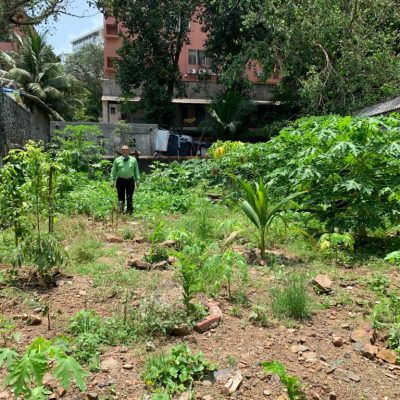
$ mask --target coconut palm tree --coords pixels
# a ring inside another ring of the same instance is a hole
[[[229,90],[222,94],[220,94],[214,97],[214,98],[208,109],[211,119],[211,124],[219,139],[227,140],[236,138],[238,131],[245,116],[250,110],[249,103],[245,97],[241,93]]]
[[[23,36],[16,35],[17,51],[10,53],[0,52],[0,58],[10,68],[3,77],[14,81],[18,84],[27,92],[37,97],[51,109],[54,116],[59,119],[72,115],[75,107],[81,107],[82,103],[80,99],[86,94],[86,90],[81,82],[71,75],[65,73],[64,67],[51,48],[45,41],[45,34],[39,34],[34,29],[30,28],[25,31]]]

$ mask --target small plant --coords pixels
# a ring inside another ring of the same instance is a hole
[[[31,240],[25,241],[22,245],[22,250],[23,258],[31,264],[36,267],[36,272],[37,270],[40,285],[47,286],[50,284],[55,268],[64,266],[67,259],[66,254],[60,242],[58,242],[56,238],[51,235],[41,235]]]
[[[347,250],[354,251],[354,245],[355,241],[353,236],[347,233],[339,234],[341,233],[326,233],[321,236],[319,240],[319,247],[321,251],[328,252],[343,250]]]
[[[8,340],[12,339],[13,337],[13,333],[16,327],[10,319],[9,319],[5,316],[1,314],[0,315],[0,335],[3,341],[3,344],[5,348],[7,345]]]
[[[134,238],[135,236],[135,231],[133,229],[129,228],[124,228],[122,232],[122,236],[124,240],[130,240]]]
[[[237,305],[234,305],[230,311],[230,315],[236,318],[241,318],[243,316],[243,312],[241,307]]]
[[[400,356],[400,322],[398,322],[391,325],[389,330],[388,339],[388,343],[389,347],[397,352],[399,358]]]
[[[99,329],[101,324],[100,317],[96,312],[87,310],[82,310],[77,313],[70,319],[69,326],[69,330],[72,334],[77,335],[84,333],[95,333]]]
[[[102,341],[101,336],[95,333],[88,333],[81,333],[74,341],[73,347],[74,355],[78,362],[85,363],[87,364],[90,371],[94,372],[99,370],[99,364],[100,348]]]
[[[265,362],[261,363],[266,373],[276,374],[279,378],[281,382],[285,387],[288,393],[289,400],[306,400],[305,394],[301,388],[300,380],[297,377],[289,375],[286,370],[283,364],[277,361],[271,361],[269,362]]]
[[[381,329],[389,326],[393,324],[400,323],[400,297],[395,293],[390,293],[383,297],[377,305],[373,308],[372,313],[373,326],[377,329]]]
[[[262,305],[254,305],[252,309],[249,316],[249,321],[250,321],[254,324],[259,325],[263,327],[267,327],[269,325],[270,321],[266,307]]]
[[[379,274],[373,274],[369,281],[369,285],[372,289],[373,290],[378,293],[383,294],[385,293],[390,284],[390,280],[387,276]]]
[[[152,356],[146,361],[142,377],[146,384],[155,392],[171,395],[185,391],[193,382],[194,380],[198,380],[207,373],[216,369],[215,365],[205,359],[201,352],[192,354],[186,344],[181,344],[174,347],[166,354],[163,353]]]
[[[199,273],[198,268],[189,258],[189,257],[183,254],[179,254],[179,259],[180,263],[179,268],[179,279],[182,286],[183,296],[182,300],[188,317],[192,315],[194,311],[194,306],[192,302],[193,299],[198,290]]]
[[[144,257],[146,261],[150,263],[154,263],[169,259],[168,258],[168,250],[164,247],[157,245],[151,245],[150,249],[150,253],[148,254]]]
[[[266,235],[274,219],[278,217],[283,217],[279,214],[284,210],[284,207],[296,197],[305,193],[303,192],[295,193],[285,198],[276,204],[270,204],[268,198],[267,190],[261,178],[259,182],[255,184],[255,190],[247,181],[238,180],[245,191],[246,196],[246,200],[243,200],[241,204],[242,208],[246,215],[257,228],[259,232],[259,246],[262,259],[265,259],[266,239]]]
[[[279,317],[287,317],[297,319],[304,319],[310,317],[310,299],[307,293],[304,277],[294,274],[288,278],[283,287],[276,287],[271,290],[272,300],[272,310],[274,314]]]
[[[232,368],[236,366],[238,363],[237,359],[233,356],[232,355],[228,355],[227,360],[227,362],[228,366]]]
[[[14,349],[4,348],[0,348],[0,368],[5,368],[8,373],[5,380],[5,384],[11,387],[16,398],[20,396],[26,400],[45,400],[51,392],[47,390],[43,383],[43,378],[46,372],[50,372],[55,378],[59,380],[60,386],[67,388],[74,379],[81,392],[86,389],[85,379],[87,374],[73,357],[68,356],[62,348],[41,337],[37,337],[33,341],[27,348],[24,354],[21,357]]]
[[[399,251],[395,251],[390,253],[386,255],[385,260],[386,260],[393,264],[397,264],[400,265],[400,249]]]
[[[71,259],[77,263],[82,264],[86,263],[93,262],[101,251],[100,246],[101,248],[101,243],[95,240],[91,239],[89,240],[80,241],[80,242],[73,246],[70,253]]]

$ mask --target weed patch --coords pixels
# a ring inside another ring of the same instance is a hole
[[[296,274],[289,277],[283,287],[275,287],[271,290],[272,302],[272,310],[275,316],[280,317],[285,317],[302,320],[310,317],[310,307],[311,301],[309,296],[307,293],[304,277]]]

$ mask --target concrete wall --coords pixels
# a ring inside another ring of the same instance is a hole
[[[46,113],[41,110],[37,105],[30,103],[25,107],[29,107],[29,110],[21,105],[12,98],[4,93],[0,92],[0,157],[6,155],[9,149],[17,145],[22,146],[29,140],[37,141],[42,140],[46,142],[49,140],[49,119]]]
[[[76,126],[79,125],[98,126],[101,131],[101,135],[96,140],[104,143],[105,153],[106,157],[115,157],[123,144],[128,144],[132,149],[136,146],[136,150],[140,151],[143,156],[149,156],[154,155],[155,142],[158,126],[155,124],[126,124],[127,128],[128,128],[126,132],[118,132],[117,124],[111,123],[78,122],[60,122],[52,121],[50,125],[50,136],[56,135],[56,130],[63,130],[68,125]],[[95,139],[92,134],[88,133],[88,137],[91,141]]]

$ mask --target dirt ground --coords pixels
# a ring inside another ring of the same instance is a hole
[[[221,369],[231,366],[234,371],[239,370],[243,378],[241,385],[233,394],[227,394],[224,388],[227,379],[217,382],[206,380],[195,384],[196,399],[277,399],[285,393],[282,385],[277,377],[263,372],[260,362],[270,360],[278,360],[285,365],[289,373],[298,377],[302,381],[308,399],[335,400],[370,399],[393,400],[400,399],[400,366],[388,363],[380,359],[368,359],[355,350],[350,338],[352,332],[367,321],[371,305],[375,300],[362,283],[370,272],[363,266],[349,271],[343,268],[332,277],[332,293],[326,296],[331,304],[316,308],[310,320],[303,322],[272,321],[268,326],[262,327],[249,322],[250,307],[243,307],[241,317],[233,317],[231,310],[236,306],[223,295],[219,300],[224,317],[220,325],[202,334],[194,332],[184,337],[163,337],[134,345],[105,348],[101,356],[102,367],[99,372],[91,373],[88,382],[88,395],[79,394],[76,389],[70,389],[63,395],[63,399],[145,399],[151,396],[140,377],[145,358],[155,349],[166,348],[185,341],[193,352],[200,350]],[[13,318],[22,337],[21,348],[38,335],[48,338],[64,333],[65,322],[81,309],[93,309],[103,316],[111,316],[122,309],[122,295],[103,291],[103,287],[96,286],[92,277],[81,274],[72,274],[59,277],[56,287],[46,292],[34,287],[18,292],[2,286],[0,295],[1,313]],[[151,275],[157,274],[157,291],[162,296],[180,298],[179,284],[173,278],[173,269],[161,271],[138,271],[140,281],[148,281]],[[248,296],[253,305],[264,297],[271,284],[271,278],[265,271],[267,266],[255,266],[250,268],[251,280],[248,290]],[[148,250],[149,243],[137,243],[130,240],[121,243],[104,243],[104,246],[116,246],[116,254],[102,257],[104,262],[115,257],[126,257],[129,252],[139,256]],[[52,330],[48,330],[46,316],[38,326],[28,326],[20,316],[24,314],[34,314],[45,302],[50,304]],[[393,268],[389,273],[392,282],[399,282],[400,273]],[[145,289],[141,290],[140,284],[132,303],[145,296]],[[323,303],[323,297],[313,293],[316,302]],[[7,391],[0,391],[0,399],[7,399]],[[126,269],[124,260],[116,268]],[[376,342],[382,344],[385,338],[380,337]],[[347,301],[334,301],[345,296]]]

